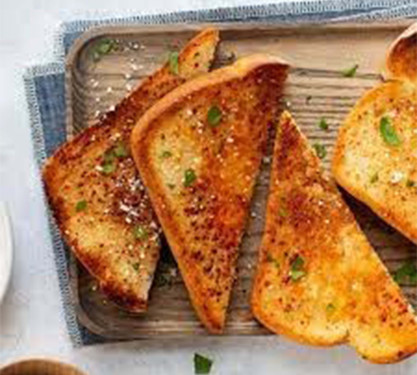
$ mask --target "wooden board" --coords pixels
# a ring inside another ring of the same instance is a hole
[[[323,164],[328,171],[337,130],[348,112],[360,96],[380,80],[379,72],[388,46],[411,22],[398,23],[288,26],[269,24],[221,24],[221,43],[217,65],[228,63],[233,58],[256,52],[266,52],[283,57],[293,65],[285,91],[283,105],[289,108],[310,140],[325,145],[328,152]],[[202,25],[178,25],[180,26],[130,27],[107,27],[92,30],[83,35],[75,44],[69,55],[67,65],[67,118],[68,134],[72,135],[96,122],[99,114],[108,110],[142,79],[166,61],[168,51],[180,46],[200,29]],[[72,288],[79,321],[92,332],[111,339],[160,338],[207,334],[195,316],[179,274],[171,278],[172,284],[152,288],[149,311],[144,315],[136,315],[123,312],[105,298],[97,289],[95,282],[73,258],[71,269]],[[254,267],[263,226],[270,163],[266,157],[256,190],[238,264],[238,278],[234,287],[225,335],[262,335],[268,332],[252,319],[248,303]],[[417,260],[416,246],[379,219],[363,205],[346,195],[349,204],[370,241],[390,270],[395,270],[406,260]],[[102,37],[117,40],[117,49],[95,61],[92,54],[95,45]],[[403,285],[403,291],[416,307],[417,301],[417,287]],[[356,64],[360,65],[354,78],[345,78],[341,72]],[[320,130],[318,123],[324,117],[330,126],[329,131]]]

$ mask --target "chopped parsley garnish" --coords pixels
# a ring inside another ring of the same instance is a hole
[[[394,280],[398,283],[408,283],[412,285],[417,285],[417,268],[415,263],[411,260],[410,260],[406,262],[394,272]]]
[[[184,173],[184,179],[183,184],[186,188],[187,187],[191,186],[196,179],[197,178],[195,173],[193,169],[187,169]]]
[[[129,152],[126,146],[123,142],[119,142],[114,148],[113,150],[114,154],[117,158],[123,158],[128,156],[129,154]]]
[[[303,277],[305,276],[305,271],[300,270],[300,271],[295,270],[291,270],[290,272],[290,276],[293,281],[297,281]]]
[[[324,159],[326,156],[327,155],[327,151],[324,145],[316,143],[313,146],[315,150],[317,155],[320,159]]]
[[[102,165],[102,172],[105,174],[109,174],[113,173],[116,169],[116,166],[114,162],[110,162]]]
[[[105,55],[111,52],[114,48],[116,43],[114,40],[110,39],[102,39],[93,47],[92,54],[94,60],[97,61],[104,55]]]
[[[360,67],[358,66],[360,65],[356,64],[350,68],[343,70],[342,73],[344,77],[354,77],[356,75],[357,69]]]
[[[380,121],[380,132],[383,139],[388,145],[394,146],[398,146],[402,143],[401,142],[396,132],[394,127],[392,125],[391,120],[388,116],[383,116]]]
[[[133,269],[136,271],[138,271],[140,266],[140,264],[139,263],[136,263],[132,264]]]
[[[164,158],[168,158],[172,156],[172,152],[168,151],[164,151],[161,153],[161,157]]]
[[[148,233],[145,227],[140,225],[136,225],[133,230],[134,235],[135,239],[143,240],[147,238],[148,237]]]
[[[329,303],[326,307],[326,312],[330,314],[334,312],[335,312],[336,308],[334,304],[333,303]]]
[[[416,182],[412,180],[408,179],[406,182],[406,186],[409,187],[414,187],[416,186]]]
[[[290,277],[293,281],[297,281],[303,277],[304,277],[306,273],[304,269],[304,259],[299,255],[298,254],[291,264],[290,269],[289,275]]]
[[[75,209],[76,209],[76,212],[80,212],[86,210],[87,206],[87,201],[85,200],[79,200],[81,201],[77,202]]]
[[[321,118],[319,124],[320,129],[324,130],[328,130],[329,128],[329,126],[325,118]]]
[[[207,113],[207,120],[211,127],[215,127],[219,125],[221,121],[222,117],[222,113],[219,107],[217,106],[211,106]]]
[[[115,42],[114,40],[110,39],[104,39],[100,41],[96,48],[97,48],[98,52],[102,54],[108,54],[113,49]]]
[[[197,374],[208,374],[210,373],[213,362],[214,361],[204,356],[197,353],[195,353],[194,356],[194,373]]]
[[[103,161],[101,165],[103,175],[104,174],[110,174],[116,170],[116,166],[115,161],[117,159],[121,159],[126,157],[130,154],[126,146],[123,142],[118,142],[115,146],[109,149],[104,153],[103,157]]]
[[[371,176],[370,180],[370,184],[371,182],[372,184],[377,182],[379,180],[379,176],[378,172],[376,172]]]
[[[169,69],[172,74],[177,75],[179,74],[179,53],[177,52],[171,52],[169,56]]]
[[[288,216],[288,212],[284,207],[280,207],[278,211],[278,214],[279,216],[284,218]]]
[[[116,157],[113,149],[109,149],[104,153],[103,158],[104,163],[102,164],[105,164],[113,162],[115,160],[115,156]]]
[[[172,189],[171,190],[175,188],[176,185],[171,183],[169,183],[167,184],[168,188]]]

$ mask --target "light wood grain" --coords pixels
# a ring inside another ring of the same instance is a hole
[[[298,123],[311,141],[325,145],[328,152],[323,164],[329,171],[329,163],[338,127],[358,98],[380,80],[380,71],[387,47],[411,22],[399,22],[383,24],[282,26],[269,24],[219,24],[222,39],[217,65],[222,65],[228,62],[233,53],[237,57],[256,52],[275,54],[284,57],[292,66],[282,106],[290,109]],[[67,126],[69,137],[97,121],[97,112],[103,113],[125,96],[129,87],[133,87],[166,60],[169,50],[181,45],[203,26],[195,25],[178,25],[158,27],[107,27],[93,30],[82,36],[70,53],[67,64]],[[196,318],[180,276],[175,277],[173,285],[153,288],[148,313],[140,316],[127,313],[119,309],[105,298],[96,288],[94,279],[72,258],[71,272],[73,295],[79,319],[88,329],[107,338],[122,339],[175,337],[207,334]],[[251,215],[248,221],[247,231],[241,247],[238,276],[234,289],[225,335],[264,335],[268,332],[253,320],[249,308],[248,300],[258,247],[263,230],[265,205],[268,189],[269,162],[263,165],[252,206]],[[417,261],[416,246],[379,219],[368,209],[346,194],[346,198],[365,233],[391,272],[407,260]],[[116,51],[104,56],[96,63],[91,57],[91,50],[100,38],[118,39],[121,45],[130,46],[136,42],[140,48]],[[403,291],[413,304],[417,304],[417,287],[403,285]],[[357,63],[359,68],[355,77],[346,79],[341,72]],[[321,118],[325,118],[331,127],[327,132],[317,126]]]

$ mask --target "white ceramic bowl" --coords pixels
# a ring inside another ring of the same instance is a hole
[[[0,202],[0,304],[4,296],[9,282],[11,273],[12,263],[12,240],[11,227],[9,218],[6,207],[4,203]]]

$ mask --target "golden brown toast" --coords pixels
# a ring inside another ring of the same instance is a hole
[[[417,352],[417,320],[397,285],[392,279],[365,237],[333,182],[323,175],[318,157],[303,136],[289,113],[285,112],[281,117],[276,139],[270,184],[265,231],[260,249],[258,267],[252,295],[252,307],[255,317],[268,328],[274,332],[285,335],[299,342],[317,345],[331,345],[347,342],[357,350],[361,356],[371,361],[381,363],[397,361]]]
[[[228,303],[235,275],[235,265],[248,211],[253,188],[263,152],[268,126],[276,114],[278,101],[287,75],[288,66],[279,59],[264,55],[255,55],[242,59],[228,67],[220,69],[186,83],[163,98],[142,117],[132,132],[131,145],[133,155],[169,244],[175,256],[197,314],[208,330],[213,333],[221,333],[224,327]]]
[[[386,63],[387,76],[390,80],[379,85],[365,94],[358,102],[349,114],[339,132],[332,163],[333,174],[338,183],[352,195],[366,204],[378,215],[417,244],[417,46],[417,22],[402,34],[393,44],[389,50]]]
[[[159,99],[172,90],[186,81],[202,73],[207,72],[213,59],[219,38],[217,29],[206,29],[189,42],[178,56],[174,69],[168,63],[145,80],[140,85],[97,125],[87,129],[59,148],[47,161],[43,170],[43,178],[50,203],[59,227],[67,243],[81,262],[99,282],[101,288],[111,299],[122,307],[133,312],[139,312],[146,309],[149,291],[160,252],[160,228],[130,153],[129,141],[133,126],[143,113]]]
[[[417,21],[408,28],[392,43],[387,52],[385,74],[386,78],[391,78],[395,80],[399,79],[404,80],[417,81]]]

